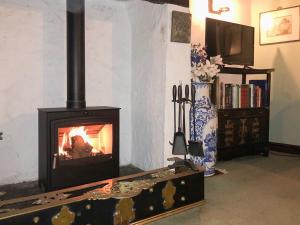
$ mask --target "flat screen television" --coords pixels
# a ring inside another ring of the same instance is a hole
[[[239,24],[208,18],[206,18],[206,22],[205,43],[207,47],[207,53],[209,57],[219,55],[223,58],[223,62],[226,64],[232,64],[248,66],[254,66],[254,27]]]

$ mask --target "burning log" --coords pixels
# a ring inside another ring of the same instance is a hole
[[[72,137],[71,138],[71,145],[69,144],[64,145],[64,151],[65,151],[70,155],[72,159],[75,159],[87,157],[91,156],[93,148],[89,143],[85,142],[82,136],[77,135]]]
[[[84,139],[80,136],[75,136],[71,138],[72,144],[72,158],[75,159],[86,157],[89,157],[91,154],[93,147],[88,143],[84,142]]]

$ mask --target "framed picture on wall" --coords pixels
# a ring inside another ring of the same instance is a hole
[[[177,11],[172,11],[172,17],[171,36],[171,40],[172,42],[189,43],[191,42],[191,14]]]
[[[276,10],[265,12],[260,13],[260,45],[263,45],[279,43],[295,41],[300,41],[300,6],[294,6],[296,7],[285,8],[281,8]]]

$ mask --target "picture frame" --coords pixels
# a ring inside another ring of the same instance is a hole
[[[176,11],[172,11],[172,17],[171,36],[171,42],[190,43],[191,41],[191,14],[189,13],[182,12]]]
[[[300,40],[300,6],[295,6],[287,8],[282,8],[275,10],[260,13],[259,26],[259,35],[260,45],[276,44],[280,43],[291,42]]]

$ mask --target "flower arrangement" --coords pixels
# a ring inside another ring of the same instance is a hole
[[[191,70],[192,76],[194,81],[198,81],[203,82],[210,82],[215,79],[217,75],[220,71],[220,68],[223,64],[221,56],[219,55],[212,57],[208,60],[208,56],[206,51],[206,47],[205,47],[200,44],[192,44],[191,47]]]

